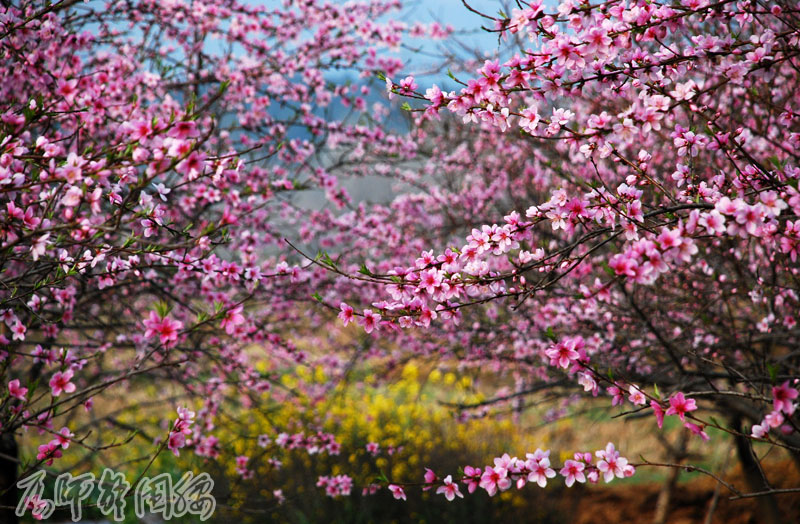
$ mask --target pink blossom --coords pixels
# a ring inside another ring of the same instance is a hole
[[[660,245],[663,250],[667,250],[671,248],[680,246],[682,240],[681,231],[678,229],[674,229],[670,230],[664,229],[658,238],[658,240]]]
[[[654,412],[655,417],[656,416],[658,428],[661,429],[663,425],[664,416],[665,414],[663,409],[660,403],[655,400],[650,401],[650,405]]]
[[[666,410],[666,415],[678,415],[681,421],[685,421],[685,415],[686,413],[697,409],[696,403],[694,399],[685,399],[683,393],[679,392],[672,395],[669,400],[670,407]]]
[[[394,484],[389,484],[388,487],[394,498],[398,500],[407,500],[406,495],[402,487]]]
[[[419,87],[412,76],[408,76],[399,82],[400,87],[401,94],[411,94]]]
[[[557,365],[565,369],[569,367],[572,363],[578,359],[580,355],[577,350],[583,347],[584,342],[582,337],[579,336],[575,337],[570,337],[560,342],[544,352],[550,359],[550,365],[554,366]]]
[[[770,426],[767,422],[763,422],[758,425],[753,425],[751,431],[751,436],[758,438],[765,438],[770,430]]]
[[[435,109],[443,105],[444,98],[443,94],[440,88],[435,84],[431,87],[426,90],[425,98],[431,102],[431,107]]]
[[[783,423],[785,419],[782,413],[776,410],[766,415],[764,419],[764,423],[768,424],[770,428],[776,428],[780,427]]]
[[[25,501],[25,509],[31,511],[31,516],[37,520],[42,520],[52,513],[52,509],[54,508],[53,502],[44,498],[37,494],[34,495],[28,496]]]
[[[176,456],[180,456],[179,449],[184,447],[186,444],[186,435],[181,432],[171,432],[168,438],[167,446],[170,451]]]
[[[621,478],[625,478],[625,470],[628,465],[627,459],[620,456],[613,443],[609,442],[604,450],[597,451],[596,456],[601,459],[597,463],[597,469],[602,472],[606,483],[611,482],[615,476]]]
[[[726,229],[725,226],[725,217],[718,211],[715,209],[708,213],[702,214],[697,222],[702,226],[705,227],[709,235],[720,235],[724,233]]]
[[[331,497],[348,496],[352,490],[353,484],[352,478],[347,475],[336,475],[338,476],[330,477],[320,476],[316,485],[320,487],[325,487],[326,494]]]
[[[199,136],[199,132],[196,127],[196,122],[192,121],[181,121],[175,123],[168,133],[169,137],[177,138],[182,140],[188,138],[195,138]]]
[[[504,491],[510,488],[512,484],[511,480],[508,476],[508,470],[503,467],[494,467],[486,466],[483,474],[482,474],[479,486],[487,491],[489,496],[493,496],[498,490]]]
[[[221,326],[229,336],[236,332],[236,327],[245,323],[245,318],[242,313],[243,309],[242,305],[239,305],[226,312],[225,316],[221,322]]]
[[[378,324],[381,319],[381,315],[373,312],[372,310],[366,309],[363,312],[363,316],[358,322],[364,329],[368,333],[370,333],[377,328]]]
[[[436,493],[439,494],[444,494],[446,499],[451,502],[457,496],[463,499],[463,494],[461,493],[457,484],[452,481],[452,477],[453,476],[449,475],[443,479],[444,485],[437,488]]]
[[[143,322],[146,329],[144,337],[151,338],[157,335],[160,343],[168,346],[172,346],[177,342],[179,332],[183,327],[183,323],[179,321],[171,319],[167,317],[160,317],[155,311],[151,311],[148,319]]]
[[[28,388],[20,386],[20,379],[15,379],[8,382],[8,387],[9,393],[11,397],[16,398],[20,400],[25,400],[28,392]]]
[[[354,309],[345,303],[343,301],[340,305],[340,311],[338,317],[343,323],[346,326],[354,320]]]
[[[519,122],[520,127],[530,134],[535,134],[538,123],[539,123],[540,117],[535,107],[530,107],[522,110],[521,115]]]
[[[584,472],[585,467],[585,463],[572,460],[566,460],[562,469],[560,470],[560,474],[565,477],[565,482],[567,487],[571,487],[576,481],[580,483],[585,483],[586,479]]]
[[[481,468],[476,468],[468,465],[464,467],[464,477],[463,482],[467,485],[467,489],[468,493],[472,493],[476,490],[479,485],[482,472]]]
[[[631,385],[629,388],[629,400],[635,405],[645,405],[647,402],[645,395],[635,386]]]
[[[542,488],[546,487],[548,478],[554,478],[556,474],[555,470],[550,467],[549,452],[538,449],[532,454],[530,453],[526,454],[525,466],[530,470],[527,480],[530,482],[536,482]]]
[[[181,432],[187,435],[191,434],[191,427],[194,422],[195,412],[183,407],[178,406],[177,410],[178,416],[173,426],[173,431],[177,432]]]
[[[69,393],[74,392],[76,388],[75,384],[71,382],[74,372],[72,369],[67,369],[66,371],[54,373],[49,382],[49,386],[51,387],[51,392],[54,397],[60,396],[62,392]]]
[[[69,80],[59,79],[56,91],[59,95],[65,98],[68,102],[72,102],[77,93],[78,80],[74,78]]]
[[[792,415],[796,409],[796,405],[794,401],[798,396],[798,390],[789,386],[789,381],[785,381],[783,384],[772,388],[773,402],[773,406],[776,411],[782,411],[788,415]]]
[[[438,478],[434,472],[430,468],[425,468],[424,481],[428,486],[423,487],[423,491],[424,490],[430,489],[430,485],[434,483]]]
[[[39,446],[36,459],[44,462],[48,466],[53,464],[54,459],[63,457],[59,445],[56,440],[51,442]]]
[[[607,392],[612,395],[612,406],[622,405],[624,401],[624,395],[623,391],[619,386],[614,385],[607,388]]]
[[[68,449],[72,438],[74,435],[67,427],[63,427],[55,436],[54,442],[55,442],[63,449]]]
[[[195,150],[190,153],[188,157],[183,160],[176,166],[175,170],[179,173],[185,175],[190,180],[196,179],[198,177],[203,173],[205,165],[205,155]]]
[[[18,320],[17,320],[11,329],[13,334],[12,339],[15,340],[25,340],[25,335],[27,331],[27,327]]]
[[[693,433],[701,437],[705,441],[711,440],[707,433],[703,429],[703,427],[693,423],[689,422],[685,422],[684,427],[688,429]]]

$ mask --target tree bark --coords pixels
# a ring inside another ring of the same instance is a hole
[[[667,479],[660,491],[656,503],[655,512],[653,520],[653,524],[665,524],[669,515],[669,507],[673,492],[681,471],[681,468],[670,468]],[[688,442],[687,431],[682,431],[674,447],[665,442],[667,449],[667,461],[679,464],[686,458],[686,451]]]
[[[734,438],[739,459],[748,488],[752,492],[758,492],[772,489],[754,453],[750,439],[742,435],[736,435]],[[757,497],[759,506],[760,522],[767,524],[783,524],[776,498],[773,494]],[[737,418],[734,422],[734,426],[741,434],[741,419]]]
[[[15,513],[15,508],[18,502],[18,491],[16,486],[18,471],[18,447],[15,439],[13,433],[3,433],[0,437],[0,522],[10,524],[17,524],[19,520]]]

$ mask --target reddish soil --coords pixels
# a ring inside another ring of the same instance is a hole
[[[655,485],[631,485],[586,489],[577,503],[578,507],[573,520],[574,524],[586,524],[649,523],[653,522],[656,503],[661,486]],[[679,483],[673,491],[666,522],[670,524],[692,524],[705,522],[716,487],[716,481],[704,476],[688,482]],[[758,524],[765,522],[758,507],[762,502],[757,497],[730,501],[731,492],[720,486],[717,505],[710,521],[714,524]],[[782,521],[787,524],[800,523],[800,493],[775,495]],[[770,479],[776,488],[789,488],[800,486],[800,475],[791,463],[770,471]],[[735,471],[724,479],[744,493],[746,485],[740,474]]]

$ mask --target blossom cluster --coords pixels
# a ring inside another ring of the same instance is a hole
[[[765,416],[762,423],[752,425],[752,436],[758,438],[765,438],[772,429],[777,429],[786,434],[792,433],[795,430],[789,424],[785,424],[786,418],[792,416],[796,410],[797,404],[794,400],[798,398],[798,390],[790,386],[788,380],[782,384],[772,388],[773,404],[773,410]]]
[[[337,475],[332,477],[326,476],[320,476],[316,485],[324,489],[327,495],[332,497],[345,496],[349,496],[353,486],[352,478],[346,475]]]
[[[542,488],[546,487],[548,480],[557,477],[556,468],[552,467],[550,460],[550,450],[537,449],[534,453],[526,453],[524,460],[505,454],[494,459],[493,465],[488,465],[483,468],[468,466],[463,467],[463,474],[455,482],[451,474],[441,479],[430,469],[426,468],[422,490],[427,490],[437,486],[436,493],[441,494],[449,501],[453,501],[456,497],[464,498],[458,484],[463,484],[469,495],[479,488],[486,491],[489,497],[512,488],[521,489],[528,483],[535,483]],[[567,487],[573,486],[575,482],[582,483],[597,483],[601,477],[607,484],[615,478],[625,478],[635,475],[635,467],[617,451],[613,443],[608,443],[604,449],[596,451],[594,456],[590,453],[575,453],[573,459],[567,459],[557,473],[562,476]],[[395,499],[406,500],[406,494],[401,484],[393,483],[387,486]]]

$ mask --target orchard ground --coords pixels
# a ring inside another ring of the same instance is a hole
[[[186,470],[212,474],[218,506],[213,522],[420,522],[478,522],[501,519],[512,522],[571,523],[654,522],[657,503],[669,483],[670,469],[643,466],[633,478],[565,489],[562,479],[556,479],[543,490],[534,484],[491,497],[480,491],[455,504],[432,492],[409,494],[407,502],[395,500],[384,490],[365,497],[362,491],[379,471],[393,481],[415,480],[427,465],[438,472],[452,471],[464,462],[476,465],[487,463],[502,450],[515,451],[521,456],[538,447],[584,450],[600,449],[612,439],[625,448],[632,461],[673,462],[676,458],[666,446],[678,447],[684,430],[677,420],[667,419],[663,433],[653,432],[648,419],[629,414],[624,422],[609,420],[602,400],[586,401],[559,411],[557,402],[544,401],[512,418],[502,410],[490,410],[483,416],[458,424],[452,404],[479,403],[485,396],[476,384],[484,377],[441,372],[434,361],[410,361],[379,378],[369,369],[354,368],[351,383],[342,383],[333,399],[316,408],[327,415],[324,430],[339,434],[343,452],[330,457],[271,447],[260,447],[257,442],[243,441],[233,432],[223,432],[219,439],[252,458],[254,475],[244,479],[237,468],[187,455],[160,454],[150,468],[151,474],[172,472],[176,479]],[[757,499],[729,500],[730,494],[713,479],[699,472],[680,471],[671,490],[665,522],[683,524],[699,522],[742,524],[760,523]],[[745,485],[730,437],[711,429],[712,441],[686,440],[685,458],[695,466],[708,470],[734,486]],[[134,429],[158,423],[129,412],[116,421],[133,432],[135,445],[119,449],[123,455],[105,457],[110,463],[123,462],[134,476],[148,461],[152,452],[151,436]],[[773,477],[775,488],[792,487],[800,480],[796,467],[781,452],[769,455],[767,446],[754,447]],[[288,422],[301,415],[306,398],[296,404],[270,412],[268,417],[250,418],[249,432],[275,436],[271,424]],[[319,476],[348,471],[356,483],[350,495],[331,498],[315,485]],[[296,380],[308,382],[305,386],[326,382],[323,370],[300,366],[284,374],[284,386],[297,387]],[[800,500],[792,495],[779,498],[780,510],[788,523],[800,520]],[[101,418],[130,402],[122,404],[109,401],[94,407],[93,416]],[[79,467],[95,470],[103,466],[86,454],[87,464],[78,459]],[[366,445],[376,441],[395,448],[371,453]],[[158,412],[153,402],[154,391],[141,391],[142,401]],[[274,493],[277,485],[294,494],[279,500]],[[169,392],[161,390],[164,409],[172,402]],[[138,522],[129,509],[126,522]],[[162,522],[155,515],[147,522]],[[554,457],[561,463],[570,456]],[[228,413],[233,420],[243,414]],[[580,511],[589,505],[594,511]]]

